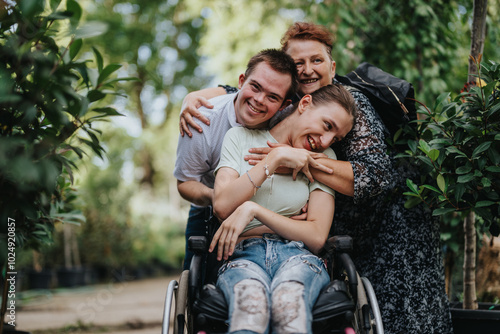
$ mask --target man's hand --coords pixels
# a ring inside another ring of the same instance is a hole
[[[211,109],[214,107],[206,98],[195,94],[191,93],[187,94],[183,101],[181,109],[180,117],[180,121],[179,128],[181,136],[184,136],[186,133],[189,137],[193,137],[189,127],[190,126],[197,131],[201,133],[202,129],[200,125],[193,119],[193,117],[198,119],[205,124],[210,125],[209,119],[199,112],[198,108],[203,107],[201,106]]]

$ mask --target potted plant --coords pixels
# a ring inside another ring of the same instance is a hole
[[[101,54],[94,49],[95,62],[78,57],[85,38],[102,32],[102,24],[95,23],[81,26],[80,21],[82,11],[77,1],[73,0],[7,2],[0,14],[0,228],[1,257],[0,264],[4,274],[4,283],[15,274],[15,254],[22,249],[37,249],[42,245],[51,243],[54,224],[61,222],[71,222],[81,216],[79,212],[67,210],[65,192],[72,181],[72,171],[76,166],[74,161],[84,156],[83,146],[89,148],[101,157],[104,150],[99,139],[100,131],[93,126],[94,122],[119,114],[116,110],[105,105],[103,100],[114,92],[114,82],[121,80],[109,77],[121,67],[117,63],[105,66]],[[2,333],[5,316],[7,297],[4,290],[0,323]]]
[[[411,180],[407,180],[409,191],[404,194],[410,197],[406,204],[410,207],[423,202],[433,209],[433,216],[441,216],[452,214],[463,217],[464,239],[463,309],[477,309],[475,278],[476,254],[476,230],[498,232],[500,201],[500,64],[492,61],[481,63],[481,57],[472,58],[479,70],[477,77],[478,85],[470,85],[468,89],[451,100],[449,92],[439,96],[433,108],[421,107],[418,112],[422,115],[418,121],[418,137],[408,141],[409,149],[401,156],[409,157],[422,168],[422,178],[418,184]],[[496,329],[500,328],[500,310],[488,312]],[[466,330],[464,324],[455,322],[455,333]],[[489,320],[482,319],[481,324],[486,324]],[[473,330],[481,332],[476,324]],[[475,312],[473,317],[477,318],[480,313]],[[457,313],[453,311],[455,320]]]

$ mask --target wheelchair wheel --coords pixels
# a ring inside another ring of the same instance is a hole
[[[377,300],[372,285],[366,277],[361,278],[357,273],[358,278],[356,311],[355,313],[353,326],[356,334],[382,334],[384,333],[381,315]]]
[[[382,319],[380,310],[376,296],[374,290],[370,282],[367,277],[362,277],[361,279],[367,295],[369,304],[373,315],[372,323],[375,328],[375,333],[379,334],[383,334],[384,332]]]
[[[188,292],[188,282],[189,270],[184,270],[181,275],[179,281],[173,280],[169,284],[165,301],[163,321],[162,330],[161,334],[168,334],[172,333],[177,334],[191,334],[192,322],[190,318],[190,314],[187,300]]]

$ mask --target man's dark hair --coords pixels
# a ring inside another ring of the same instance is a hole
[[[245,74],[245,78],[249,77],[255,69],[258,64],[262,62],[266,62],[272,69],[280,73],[285,74],[289,74],[291,77],[291,86],[287,93],[286,98],[292,98],[296,94],[298,87],[298,74],[296,66],[294,60],[287,54],[283,51],[276,49],[266,49],[261,51],[249,60]]]

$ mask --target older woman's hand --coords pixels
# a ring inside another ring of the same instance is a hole
[[[208,118],[201,114],[198,108],[203,107],[201,106],[211,109],[214,107],[206,98],[196,94],[190,93],[186,95],[183,101],[181,109],[180,118],[179,128],[181,136],[184,136],[186,133],[189,137],[193,137],[189,127],[190,126],[195,130],[201,133],[202,129],[198,123],[193,119],[193,117],[198,119],[205,124],[210,125]]]

